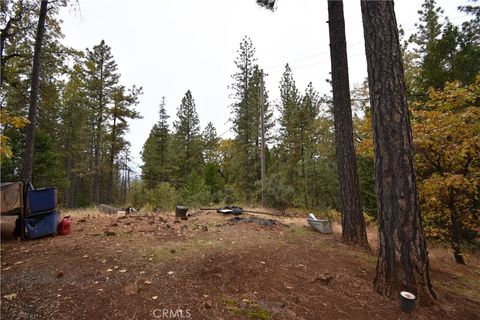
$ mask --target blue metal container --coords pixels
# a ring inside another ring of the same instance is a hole
[[[57,188],[52,187],[50,188],[46,188],[31,190],[28,191],[28,200],[29,210],[31,214],[41,212],[52,211],[56,209],[57,203]]]
[[[44,215],[33,217],[35,218],[30,218],[24,219],[24,225],[26,229],[26,234],[29,239],[34,239],[39,238],[44,236],[53,235],[56,233],[59,221],[59,215],[57,211],[53,211]]]

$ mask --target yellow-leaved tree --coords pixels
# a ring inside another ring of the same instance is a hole
[[[443,90],[431,90],[426,101],[413,103],[410,107],[415,157],[415,165],[424,231],[427,237],[444,242],[449,243],[453,251],[456,262],[464,264],[465,260],[461,248],[464,243],[478,244],[480,235],[480,75],[478,75],[475,82],[467,86],[463,86],[457,81],[446,84]],[[373,158],[373,136],[370,112],[357,126],[358,134],[363,138],[356,151],[362,156]]]
[[[20,116],[16,116],[11,113],[4,108],[0,108],[0,122],[1,130],[0,137],[0,165],[4,157],[9,158],[13,155],[12,150],[10,143],[10,138],[3,134],[4,130],[8,127],[21,128],[25,127],[29,122],[26,118]]]
[[[458,82],[447,83],[443,90],[436,91],[430,90],[427,102],[415,103],[412,107],[412,122],[415,150],[415,160],[417,177],[425,231],[429,237],[449,242],[453,251],[456,262],[465,264],[460,245],[466,241],[477,241],[480,231],[480,74],[470,86],[463,86]]]

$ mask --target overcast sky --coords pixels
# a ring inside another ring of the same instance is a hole
[[[310,81],[321,94],[328,93],[330,89],[325,81],[330,73],[327,0],[280,0],[277,10],[273,13],[258,7],[253,0],[79,0],[81,14],[74,13],[67,9],[62,9],[64,43],[77,49],[91,48],[103,39],[111,48],[121,74],[121,83],[128,86],[135,85],[142,86],[144,92],[136,109],[143,115],[144,119],[132,121],[128,138],[131,143],[133,166],[138,174],[141,161],[140,152],[151,128],[157,120],[158,108],[162,95],[166,97],[167,111],[173,121],[182,98],[187,90],[191,90],[196,103],[202,130],[210,120],[222,137],[231,137],[230,124],[230,93],[231,76],[235,71],[234,61],[241,41],[246,34],[251,38],[255,47],[259,65],[268,75],[265,81],[271,102],[279,99],[279,82],[286,62],[290,63],[298,89],[302,92]],[[360,4],[360,0],[344,0],[350,80],[350,87],[366,78],[366,70]],[[411,33],[418,18],[417,12],[421,5],[422,0],[397,1],[395,7],[398,23],[403,26],[407,33]],[[460,0],[437,0],[453,23],[460,23],[465,15],[457,10],[458,5],[468,2]]]

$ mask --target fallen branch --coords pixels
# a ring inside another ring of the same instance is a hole
[[[98,209],[103,212],[109,214],[128,214],[137,210],[131,207],[125,208],[118,208],[110,206],[104,204],[100,204],[99,206],[98,204]]]

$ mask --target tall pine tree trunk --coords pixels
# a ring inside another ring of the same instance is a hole
[[[65,163],[65,176],[68,183],[68,188],[65,190],[64,195],[63,203],[65,207],[69,208],[73,207],[72,200],[73,196],[73,180],[74,172],[73,174],[74,164],[74,159],[72,149],[72,143],[74,140],[72,132],[73,128],[72,124],[73,122],[72,115],[70,112],[67,119],[64,124],[69,127],[68,128],[66,133],[67,137],[65,145],[66,154]]]
[[[353,141],[353,127],[351,111],[351,106],[345,33],[345,28],[343,8],[343,2],[338,0],[333,1],[328,1],[330,44],[330,49],[332,72],[332,79],[335,135],[336,149],[336,158],[338,170],[341,202],[342,226],[342,241],[346,243],[353,243],[369,249],[360,197],[355,151]]]
[[[87,169],[88,175],[88,201],[93,203],[94,199],[93,195],[94,183],[93,175],[94,173],[93,161],[94,153],[94,136],[96,136],[92,134],[90,141],[89,153],[88,158],[88,171]],[[92,131],[93,133],[93,128]]]
[[[114,113],[113,118],[112,133],[111,146],[109,164],[108,190],[107,195],[108,193],[108,201],[109,203],[113,203],[114,193],[113,191],[114,187],[114,170],[116,151],[115,144],[117,137],[116,128],[116,122],[117,118],[115,112]]]
[[[101,128],[101,124],[102,120],[100,119],[97,123],[96,132],[95,137],[96,135],[94,149],[95,156],[94,160],[95,172],[95,183],[94,200],[96,205],[100,204],[100,186],[101,182],[100,163],[100,142],[101,136],[100,132]]]
[[[31,181],[32,179],[34,146],[36,125],[37,121],[39,88],[40,80],[41,56],[42,47],[45,31],[45,24],[47,13],[48,0],[42,0],[41,2],[34,49],[32,68],[31,85],[29,108],[29,114],[28,118],[30,123],[27,129],[25,154],[23,168],[23,181]]]
[[[70,193],[69,200],[69,207],[71,208],[75,208],[76,206],[76,202],[77,194],[76,196],[77,191],[76,191],[78,183],[78,175],[77,170],[75,170],[77,167],[77,161],[73,159],[72,164],[72,169],[71,176],[69,184],[69,195]]]
[[[67,189],[65,190],[64,195],[63,203],[65,207],[70,208],[72,207],[72,192],[71,192],[73,187],[72,182],[72,178],[73,174],[72,172],[73,166],[72,164],[73,160],[70,154],[67,154],[67,157],[65,165],[66,174],[66,178],[69,185]],[[68,145],[67,143],[67,148],[69,148]]]
[[[99,97],[97,109],[96,130],[96,136],[94,148],[95,152],[95,203],[96,205],[100,204],[101,198],[100,187],[101,189],[101,169],[100,164],[101,160],[100,149],[101,149],[102,129],[104,110],[104,61],[102,55],[100,62],[100,68],[99,66],[100,74],[100,82]]]
[[[74,208],[75,206],[74,202],[75,194],[75,189],[77,173],[73,171],[75,169],[77,165],[77,161],[74,159],[72,159],[71,162],[70,172],[69,185],[68,191],[69,195],[68,207],[70,208]]]
[[[305,154],[304,149],[305,149],[303,141],[303,136],[302,134],[301,141],[302,139],[301,154],[301,166],[303,183],[304,193],[304,204],[305,208],[309,208],[308,201],[308,189],[306,175],[305,164],[306,160],[305,159]]]
[[[315,154],[312,155],[313,165],[313,182],[315,205],[317,209],[319,206],[319,200],[320,196],[317,184],[317,178],[316,163],[318,159],[317,158]]]
[[[421,304],[430,304],[435,295],[430,282],[428,253],[421,220],[414,168],[412,148],[412,135],[407,104],[406,89],[393,1],[370,1],[362,0],[361,4],[363,20],[370,98],[373,114],[376,189],[379,227],[379,249],[374,286],[376,291],[387,296],[396,297],[402,289],[418,295]]]

